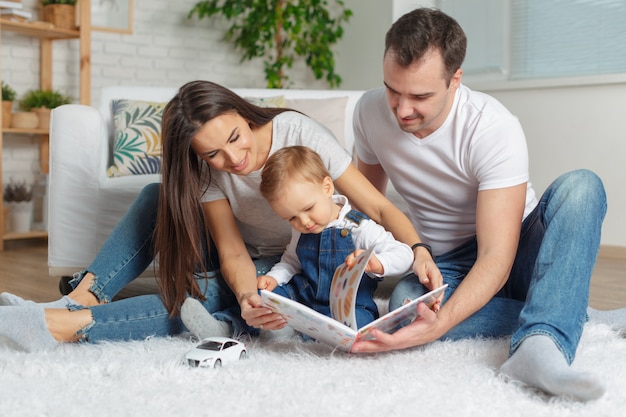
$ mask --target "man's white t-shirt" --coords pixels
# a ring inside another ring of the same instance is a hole
[[[525,137],[519,121],[499,102],[486,94],[475,92],[461,84],[456,93],[451,111],[442,125],[433,133],[422,139],[401,130],[388,104],[384,87],[366,92],[357,104],[353,121],[355,133],[357,155],[364,163],[373,165],[380,164],[396,189],[409,205],[409,215],[422,240],[432,246],[434,254],[439,255],[459,246],[476,234],[476,207],[478,191],[510,187],[527,182],[525,218],[537,204],[535,193],[529,181],[528,154]]]
[[[210,170],[211,180],[207,190],[201,198],[201,202],[206,202],[227,199],[231,207],[243,239],[252,258],[281,255],[289,242],[291,234],[291,224],[277,216],[259,191],[262,169],[245,176],[236,175],[216,170]],[[284,147],[298,145],[307,146],[317,152],[334,180],[341,176],[352,162],[351,156],[329,130],[314,120],[298,112],[286,111],[276,116],[273,121],[272,143],[269,155]]]

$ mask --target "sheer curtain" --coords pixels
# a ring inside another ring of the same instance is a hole
[[[468,36],[468,54],[464,68],[465,75],[493,74],[493,78],[517,80],[576,77],[593,75],[626,73],[626,0],[440,0],[439,7],[459,21]]]

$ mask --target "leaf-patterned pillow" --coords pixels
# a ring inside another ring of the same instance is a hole
[[[114,128],[114,144],[112,165],[108,168],[108,176],[113,177],[131,175],[159,174],[161,165],[161,121],[163,109],[167,103],[153,102],[122,99],[111,100]]]
[[[260,107],[275,107],[282,108],[286,107],[286,100],[284,95],[277,95],[279,96],[265,97],[245,97],[245,101],[246,100],[251,103]]]

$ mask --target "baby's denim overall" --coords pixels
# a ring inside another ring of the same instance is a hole
[[[330,316],[329,298],[331,282],[336,268],[344,262],[347,256],[355,250],[353,239],[350,230],[330,227],[325,229],[320,234],[301,234],[296,251],[302,267],[302,272],[293,276],[289,282],[274,289],[274,292],[308,306],[325,315]],[[378,281],[364,274],[357,293],[356,308],[356,314],[358,327],[362,327],[379,317],[378,310],[373,298]],[[352,210],[346,214],[346,218],[357,224],[368,217],[356,210]]]

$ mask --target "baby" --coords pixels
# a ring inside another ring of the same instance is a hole
[[[330,316],[329,298],[331,282],[336,268],[345,261],[350,265],[358,254],[374,246],[374,252],[369,261],[357,293],[356,311],[357,325],[361,327],[378,318],[379,314],[373,297],[379,280],[385,275],[404,275],[410,271],[413,260],[413,252],[409,246],[394,239],[392,234],[360,212],[352,209],[346,197],[335,193],[333,180],[318,154],[311,149],[303,146],[294,146],[280,149],[269,158],[263,170],[260,191],[275,212],[292,225],[291,240],[280,260],[265,276],[258,277],[258,288],[269,290],[308,306],[323,314]]]

